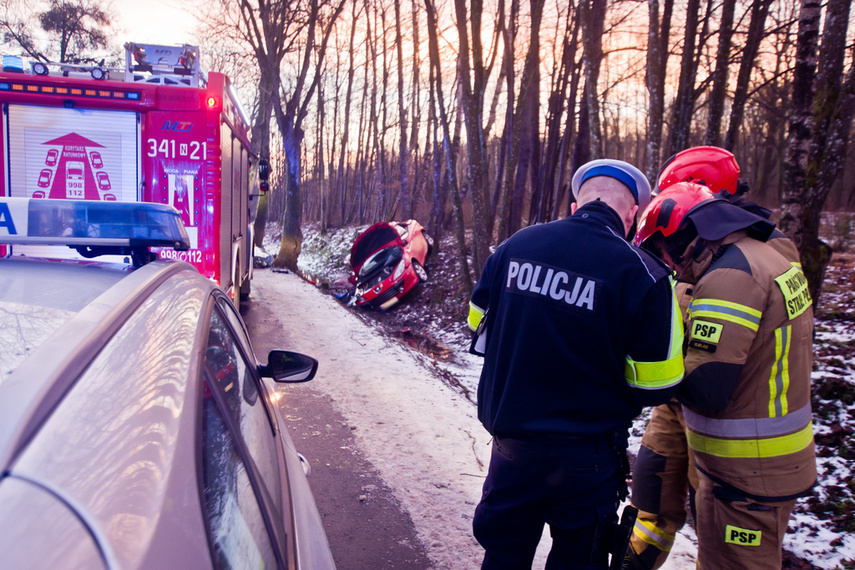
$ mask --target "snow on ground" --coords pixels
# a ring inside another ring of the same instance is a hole
[[[476,568],[480,562],[481,551],[471,532],[472,515],[479,498],[489,456],[489,436],[477,420],[474,406],[464,397],[433,377],[426,368],[425,358],[397,342],[382,335],[330,296],[320,294],[316,288],[292,274],[282,274],[266,269],[255,272],[253,295],[259,296],[269,306],[278,305],[276,317],[283,323],[299,323],[299,329],[289,339],[289,348],[314,355],[319,361],[319,374],[312,387],[329,396],[352,430],[361,451],[377,470],[411,520],[436,569]]]
[[[430,411],[429,423],[440,422],[446,431],[467,436],[453,446],[446,436],[437,436],[427,456],[436,464],[454,466],[444,475],[451,478],[447,484],[460,495],[451,508],[457,509],[456,530],[468,536],[464,546],[446,543],[448,517],[431,513],[437,506],[421,503],[441,499],[422,496],[415,490],[426,484],[441,488],[443,479],[409,480],[410,464],[383,459],[391,447],[403,451],[418,446],[420,453],[408,455],[407,462],[420,459],[426,443],[421,434],[389,427],[385,438],[372,443],[368,434],[362,434],[368,457],[373,460],[409,513],[439,568],[477,567],[481,550],[471,537],[471,519],[489,459],[489,436],[477,421],[474,404],[481,359],[466,352],[469,340],[461,310],[449,311],[447,306],[460,304],[455,292],[441,289],[454,279],[451,273],[456,258],[444,240],[442,251],[425,265],[432,278],[390,312],[351,311],[358,321],[375,326],[386,340],[359,364],[359,382],[349,384],[350,395],[341,403],[344,413],[372,414],[376,406],[388,406],[390,401],[363,401],[359,386],[383,370],[395,369],[414,360],[443,382],[412,383],[405,388],[411,401],[424,403]],[[852,568],[855,560],[855,479],[851,473],[855,449],[850,437],[855,433],[855,296],[852,290],[853,255],[836,256],[827,276],[822,306],[817,315],[816,358],[813,372],[815,425],[820,480],[813,496],[798,501],[783,548],[793,554],[785,561],[784,568]],[[320,234],[308,228],[299,266],[308,279],[332,294],[347,284],[349,246],[364,226]],[[678,537],[665,569],[681,570],[695,567],[696,538],[689,524]],[[648,409],[636,421],[631,431],[630,452],[636,453],[649,413]],[[542,568],[549,545],[547,531],[534,566]],[[459,464],[462,443],[467,449],[468,468]],[[401,409],[396,420],[407,425],[413,418]],[[434,341],[426,351],[422,339],[429,336]],[[403,342],[388,344],[396,337]]]

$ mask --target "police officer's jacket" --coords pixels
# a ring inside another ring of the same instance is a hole
[[[623,223],[615,211],[600,201],[588,203],[567,219],[525,228],[500,245],[488,259],[471,298],[469,324],[486,342],[485,360],[478,389],[478,417],[491,434],[510,436],[583,436],[624,431],[643,406],[667,402],[683,375],[682,346],[682,322],[674,294],[670,270],[655,257],[629,244],[623,237]]]

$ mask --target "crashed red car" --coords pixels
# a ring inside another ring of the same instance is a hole
[[[434,243],[421,224],[412,219],[404,222],[383,222],[375,224],[359,235],[352,247],[350,260],[354,275],[349,278],[356,287],[354,300],[357,306],[369,306],[385,310],[391,307],[403,296],[419,283],[429,279],[424,268],[425,260],[432,251]]]

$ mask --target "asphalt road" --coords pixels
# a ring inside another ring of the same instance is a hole
[[[419,540],[412,519],[402,508],[378,472],[359,449],[354,433],[356,429],[333,406],[332,400],[314,383],[288,385],[282,389],[283,398],[280,402],[284,416],[292,428],[291,436],[298,450],[306,456],[312,468],[309,480],[319,511],[323,519],[335,562],[340,570],[407,569],[418,570],[432,567],[428,554]],[[257,357],[264,362],[270,349],[295,347],[296,343],[292,337],[295,326],[280,322],[274,307],[259,294],[253,294],[242,310]],[[331,347],[336,339],[330,339]]]

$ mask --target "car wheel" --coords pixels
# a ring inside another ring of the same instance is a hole
[[[251,291],[251,279],[248,278],[241,283],[240,292],[240,302],[248,302],[250,297]]]
[[[431,255],[434,249],[434,245],[435,243],[433,238],[427,233],[423,231],[422,234],[428,245],[427,254],[429,256]]]
[[[418,278],[420,283],[426,282],[428,279],[428,274],[424,268],[417,260],[413,259],[412,262],[413,269],[416,274]]]

